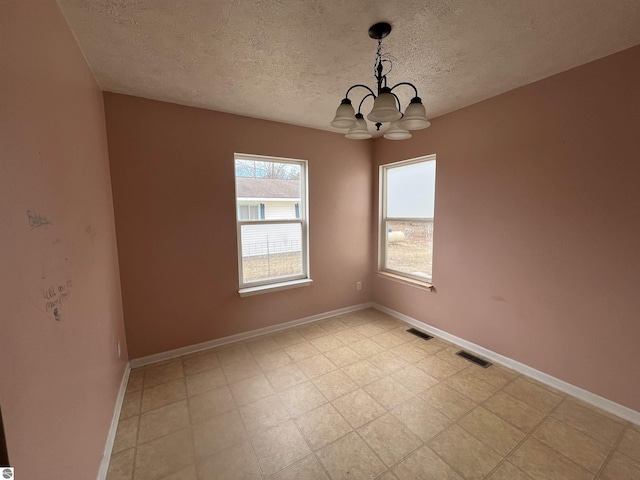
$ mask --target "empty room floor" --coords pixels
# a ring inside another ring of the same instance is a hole
[[[460,348],[436,338],[425,340],[406,332],[410,326],[371,308],[134,369],[130,375],[108,473],[109,480],[144,479],[332,479],[535,480],[640,479],[640,427],[602,411],[497,364],[485,369],[455,355]]]

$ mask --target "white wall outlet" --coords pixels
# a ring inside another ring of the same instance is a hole
[[[362,283],[361,281],[357,281],[356,284],[356,289],[359,291],[363,290],[362,289]]]
[[[118,339],[117,344],[117,350],[118,358],[122,357],[121,356],[121,349],[120,342]]]

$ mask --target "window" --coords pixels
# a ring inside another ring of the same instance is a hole
[[[430,283],[432,279],[433,236],[435,189],[435,170],[436,166],[435,155],[380,166],[380,230],[379,265],[381,272],[399,276],[409,281]]]
[[[244,296],[276,289],[310,284],[308,261],[307,161],[235,154],[235,169],[238,255],[240,294]]]

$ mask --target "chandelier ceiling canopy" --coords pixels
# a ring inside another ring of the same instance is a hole
[[[337,110],[331,126],[342,129],[348,129],[346,137],[350,139],[367,139],[371,137],[365,118],[361,111],[363,105],[368,98],[373,98],[373,108],[366,118],[375,124],[378,131],[384,122],[390,124],[383,138],[395,140],[403,140],[411,137],[410,131],[422,129],[429,127],[430,123],[426,117],[426,112],[416,87],[410,82],[401,82],[389,87],[386,76],[392,71],[392,59],[390,55],[382,52],[382,39],[389,35],[392,28],[389,23],[383,22],[373,25],[369,30],[369,36],[377,41],[377,47],[374,66],[374,76],[376,80],[376,91],[363,84],[356,84],[349,87]],[[403,114],[401,102],[398,97],[393,91],[400,87],[411,87],[415,93]],[[366,94],[360,99],[357,114],[348,95],[355,89],[364,89]]]

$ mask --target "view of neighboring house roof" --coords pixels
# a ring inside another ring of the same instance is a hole
[[[300,180],[264,178],[246,177],[236,177],[237,187],[237,197],[244,198],[300,198]]]

